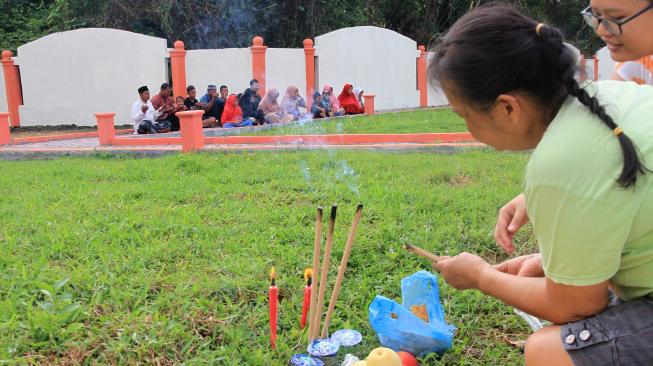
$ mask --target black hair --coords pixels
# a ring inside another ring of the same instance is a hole
[[[227,88],[227,89],[229,88],[225,85],[221,85],[219,90],[221,91],[225,88]]]
[[[170,84],[166,83],[165,83],[161,84],[161,85],[160,89],[163,90],[171,88]]]
[[[186,89],[188,94],[189,93],[191,92],[191,91],[196,89],[193,85],[189,85],[189,87],[188,85]]]
[[[254,83],[258,83],[260,82],[256,79],[252,79],[249,84],[250,86],[251,87],[252,87]]]
[[[499,95],[511,92],[519,92],[533,98],[541,105],[547,107],[552,119],[568,96],[574,96],[605,124],[611,130],[615,130],[618,126],[599,101],[580,86],[575,77],[578,69],[578,64],[575,53],[564,44],[564,37],[560,29],[547,25],[540,25],[532,19],[520,13],[514,6],[500,3],[491,3],[476,8],[460,18],[440,40],[434,50],[435,54],[429,65],[429,76],[432,83],[439,84],[443,81],[450,82],[460,96],[480,110],[491,108]],[[641,162],[636,148],[631,139],[623,132],[618,137],[623,154],[624,163],[622,171],[617,181],[622,187],[627,188],[635,185],[638,175],[648,171]]]
[[[144,92],[149,91],[148,87],[146,86],[142,86],[138,88],[138,92],[139,94],[143,94]]]

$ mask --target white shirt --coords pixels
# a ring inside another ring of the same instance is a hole
[[[133,104],[131,113],[131,117],[133,122],[134,129],[136,133],[140,124],[144,121],[149,121],[154,123],[161,113],[155,110],[152,104],[149,99],[146,103],[141,98]],[[145,105],[149,106],[146,112],[142,112],[142,107]]]

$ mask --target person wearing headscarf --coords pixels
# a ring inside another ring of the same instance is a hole
[[[281,108],[278,102],[279,93],[277,89],[271,88],[267,93],[259,105],[259,109],[262,113],[266,122],[271,124],[282,123],[286,123],[294,120],[294,117],[292,115],[284,113]]]
[[[320,92],[316,91],[313,95],[313,101],[311,109],[311,112],[313,116],[313,118],[317,119],[321,118],[325,118],[330,116],[330,111],[322,106],[322,100],[323,98]]]
[[[330,111],[332,116],[341,116],[345,114],[345,110],[341,106],[337,98],[334,94],[332,85],[325,84],[323,88],[322,99],[322,106]]]
[[[248,126],[252,126],[254,121],[251,117],[243,120],[243,113],[241,108],[238,103],[238,99],[237,96],[232,94],[227,99],[221,118],[221,122],[224,128],[243,127]]]
[[[357,97],[354,95],[353,88],[351,84],[345,84],[342,93],[338,96],[338,100],[341,106],[345,109],[346,113],[351,115],[356,114],[362,114],[364,111],[363,107],[360,104]]]
[[[289,86],[283,99],[281,105],[282,110],[284,113],[292,115],[294,120],[299,120],[302,116],[299,107],[306,108],[306,103],[304,99],[299,95],[299,89],[295,86]]]
[[[364,93],[363,89],[359,87],[355,87],[353,91],[353,92],[357,99],[360,105],[363,109],[364,111],[363,93]]]

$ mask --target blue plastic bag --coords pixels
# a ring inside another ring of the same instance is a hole
[[[455,327],[446,323],[443,310],[440,303],[438,283],[435,275],[425,271],[421,271],[401,280],[402,296],[402,305],[383,296],[377,296],[369,306],[369,320],[372,327],[378,335],[381,344],[396,351],[405,351],[420,356],[433,352],[442,353],[451,348]],[[411,306],[426,306],[429,322],[425,321],[411,312]]]

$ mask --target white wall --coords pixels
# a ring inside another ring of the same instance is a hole
[[[237,94],[242,92],[249,87],[249,82],[252,78],[252,63],[251,50],[247,48],[238,49],[236,48],[228,49],[192,50],[187,52],[186,63],[186,67],[187,85],[191,85],[195,86],[198,92],[198,99],[206,93],[206,88],[210,83],[219,87],[221,85],[227,85],[231,93]]]
[[[19,47],[17,61],[20,66],[24,104],[20,109],[22,126],[63,124],[96,125],[94,113],[101,112],[117,112],[116,124],[131,124],[129,116],[132,103],[138,98],[137,88],[147,84],[153,93],[157,92],[161,83],[166,81],[167,69],[166,58],[167,54],[166,40],[125,31],[110,29],[89,28],[59,33],[54,33]]]
[[[294,85],[298,87],[301,96],[307,99],[306,90],[306,76],[305,55],[303,49],[291,49],[269,48],[267,52],[266,66],[267,70],[266,79],[266,89],[275,88],[280,92],[280,100],[283,96],[288,86]]]
[[[377,110],[419,107],[419,93],[417,89],[416,74],[416,60],[419,55],[416,42],[391,30],[368,26],[341,29],[315,38],[316,52],[319,62],[319,89],[325,84],[333,85],[335,94],[340,94],[345,83],[350,83],[364,89],[365,93],[376,94],[375,105]]]
[[[429,77],[428,68],[430,64],[431,60],[434,55],[434,52],[427,52],[427,74],[428,96],[428,106],[441,106],[448,105],[448,101],[446,97],[440,87],[432,85]]]
[[[605,47],[596,52],[599,59],[599,80],[607,80],[611,79],[613,74],[615,71],[616,62],[612,59],[609,51],[607,47]]]
[[[6,96],[6,88],[4,76],[4,72],[0,70],[0,112],[8,112],[8,108]]]

